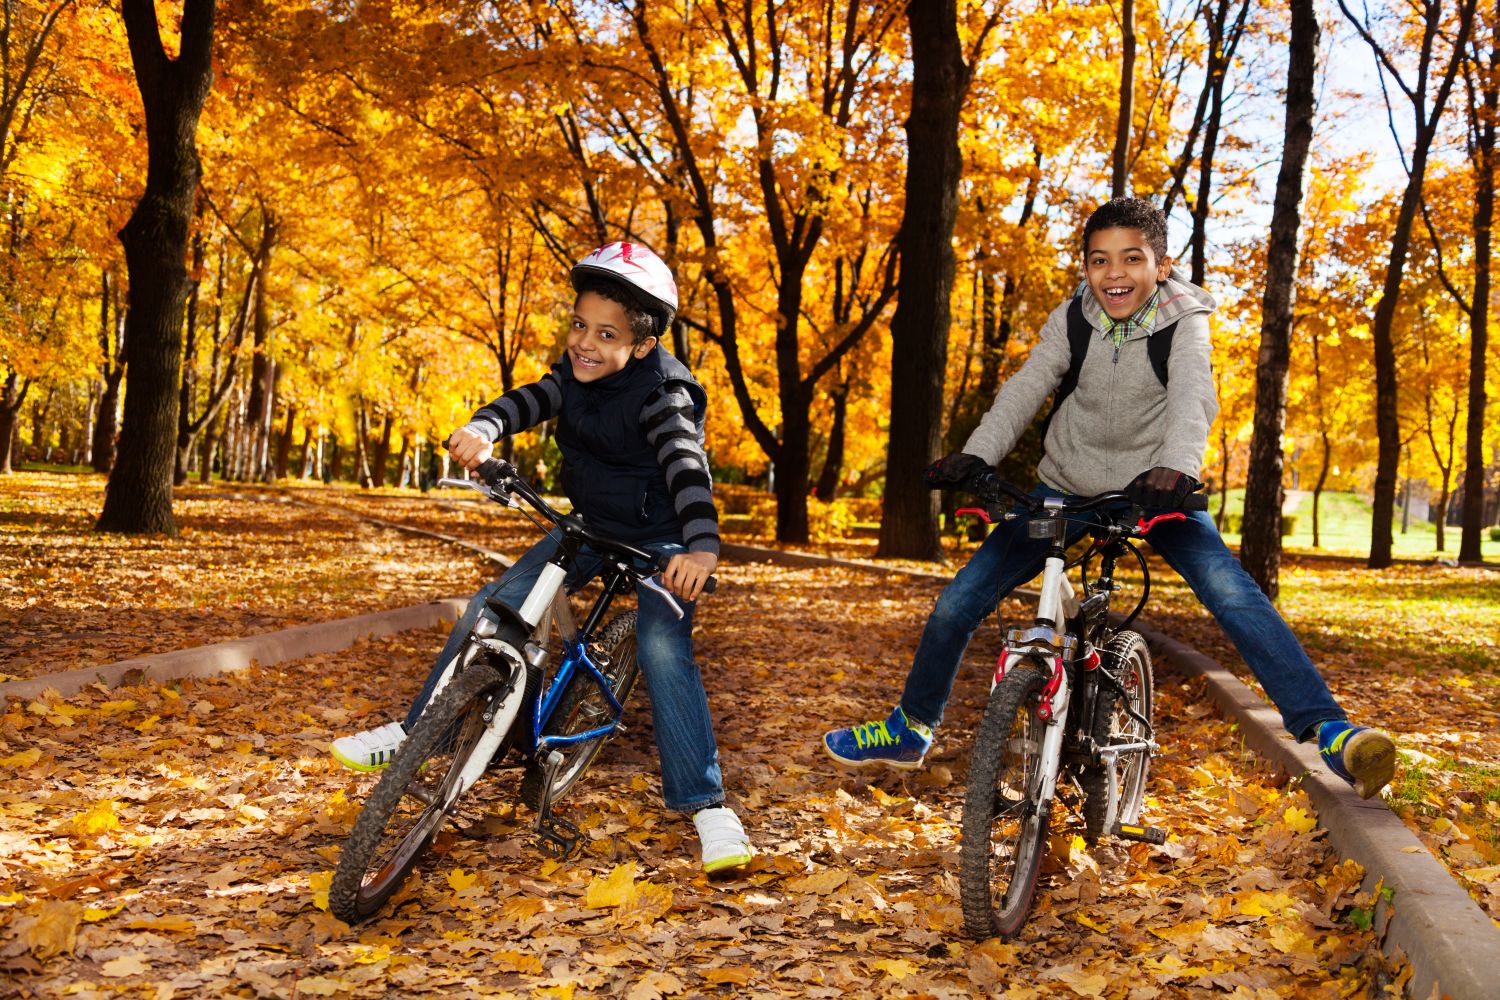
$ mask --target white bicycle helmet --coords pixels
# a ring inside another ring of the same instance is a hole
[[[656,320],[656,335],[664,334],[676,313],[678,302],[677,290],[671,270],[652,250],[640,243],[617,241],[598,247],[571,268],[570,277],[576,291],[582,278],[591,275],[606,277],[629,286],[636,294],[641,304]]]

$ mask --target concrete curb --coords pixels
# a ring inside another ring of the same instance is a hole
[[[1404,953],[1414,972],[1407,991],[1414,997],[1445,996],[1457,1000],[1494,1000],[1500,993],[1495,964],[1500,953],[1500,930],[1392,810],[1380,799],[1364,800],[1324,767],[1314,746],[1296,743],[1283,729],[1279,713],[1215,660],[1172,638],[1137,625],[1153,652],[1187,674],[1206,678],[1210,695],[1228,717],[1237,722],[1247,744],[1291,777],[1301,776],[1302,784],[1340,856],[1356,861],[1366,870],[1365,890],[1381,883],[1393,890],[1391,902],[1378,904],[1374,926],[1381,929],[1378,945],[1388,955]]]
[[[66,697],[98,682],[112,687],[192,677],[207,677],[256,665],[267,666],[305,657],[345,649],[359,641],[456,621],[468,603],[465,599],[449,598],[440,601],[293,628],[224,642],[36,677],[0,683],[0,701],[6,698],[34,698],[53,688]]]

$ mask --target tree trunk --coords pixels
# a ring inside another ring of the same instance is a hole
[[[0,394],[0,475],[8,475],[12,473],[13,454],[17,419],[30,386],[30,380],[23,382],[15,372],[11,371],[7,375],[4,383],[3,394]]]
[[[1476,199],[1473,215],[1474,248],[1473,252],[1474,290],[1469,316],[1471,333],[1464,475],[1462,480],[1461,535],[1458,558],[1462,562],[1480,562],[1484,523],[1484,446],[1489,310],[1492,258],[1492,236],[1495,201],[1495,165],[1497,116],[1500,112],[1500,44],[1492,38],[1488,65],[1480,65],[1482,108],[1471,107],[1471,161],[1475,173]],[[1494,11],[1494,24],[1500,25],[1500,10]]]
[[[288,405],[285,421],[282,431],[278,438],[275,454],[274,477],[279,480],[287,478],[289,469],[291,449],[293,443],[298,407],[294,403]]]
[[[823,468],[815,488],[816,496],[825,502],[832,502],[836,497],[841,478],[844,454],[847,411],[847,404],[850,386],[846,380],[832,394],[834,411]]]
[[[370,469],[371,485],[375,488],[381,488],[385,486],[390,453],[391,440],[393,431],[393,418],[388,413],[385,418],[381,435],[374,446]]]
[[[896,239],[901,264],[897,307],[891,323],[892,353],[891,411],[886,478],[878,556],[937,560],[943,557],[937,521],[938,498],[921,483],[921,470],[937,457],[942,435],[941,418],[955,259],[952,244],[962,159],[958,143],[960,114],[970,77],[957,29],[956,0],[908,5],[913,70],[911,111],[905,125],[908,138],[908,161],[903,218]]]
[[[193,197],[201,170],[195,143],[197,123],[212,80],[211,48],[216,0],[184,0],[179,57],[170,61],[163,49],[154,4],[147,0],[122,0],[122,11],[136,78],[144,104],[148,153],[147,179],[141,199],[120,234],[130,278],[130,306],[126,323],[128,386],[118,457],[110,477],[98,528],[105,531],[178,533],[171,506],[178,381],[187,286],[185,260]]]
[[[1128,194],[1128,157],[1133,118],[1134,76],[1136,53],[1136,25],[1134,0],[1123,0],[1121,9],[1122,55],[1119,95],[1119,110],[1115,143],[1112,158],[1111,197],[1116,198]]]
[[[203,237],[201,230],[192,237],[192,269],[190,274],[178,411],[178,425],[174,469],[174,486],[186,483],[189,473],[188,466],[194,443],[191,418],[197,393],[196,341],[199,295],[204,257]]]
[[[1262,310],[1262,329],[1256,377],[1256,406],[1246,485],[1240,563],[1273,602],[1278,595],[1281,542],[1282,480],[1283,463],[1282,444],[1295,299],[1303,176],[1313,132],[1316,62],[1319,29],[1313,0],[1291,0],[1291,33],[1283,155],[1274,198]],[[1210,139],[1205,142],[1205,156],[1209,156]]]
[[[111,282],[109,270],[101,271],[100,327],[98,336],[102,358],[99,367],[100,398],[91,440],[91,464],[96,472],[107,473],[113,468],[116,452],[116,438],[119,426],[119,404],[120,388],[124,371],[124,342],[125,328],[117,283]],[[111,320],[111,301],[115,305],[113,322]]]
[[[246,478],[256,480],[263,478],[269,469],[269,442],[273,403],[274,366],[269,355],[270,326],[267,301],[267,289],[270,261],[277,230],[276,216],[261,203],[263,234],[253,303],[253,352],[249,400],[247,405],[246,424],[250,431],[249,462]]]

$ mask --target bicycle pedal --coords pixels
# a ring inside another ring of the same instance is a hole
[[[539,820],[536,826],[539,844],[545,852],[560,860],[567,860],[577,853],[582,839],[582,833],[577,826],[559,816],[551,815]]]
[[[1166,842],[1168,836],[1167,831],[1160,828],[1123,824],[1116,822],[1110,832],[1112,836],[1123,840],[1136,841],[1156,845],[1160,845]]]

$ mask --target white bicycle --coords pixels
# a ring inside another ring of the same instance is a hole
[[[978,492],[986,507],[963,509],[986,520],[1026,518],[1029,537],[1049,540],[1036,618],[1029,627],[1008,629],[973,750],[962,819],[960,888],[966,931],[975,939],[1015,937],[1030,914],[1060,780],[1074,780],[1082,793],[1086,840],[1093,844],[1101,835],[1160,844],[1166,832],[1140,824],[1151,755],[1158,751],[1152,722],[1153,674],[1145,640],[1129,627],[1149,599],[1149,572],[1145,558],[1132,543],[1163,521],[1184,519],[1180,511],[1145,519],[1122,491],[1084,498],[1039,497],[991,477]],[[1135,556],[1144,578],[1139,603],[1117,626],[1111,623],[1109,611],[1116,561],[1128,553]],[[1067,522],[1087,522],[1093,542],[1079,559],[1081,592],[1075,591],[1066,573]],[[1182,509],[1206,509],[1206,496],[1191,495]],[[1091,581],[1088,566],[1097,557],[1100,571]]]

